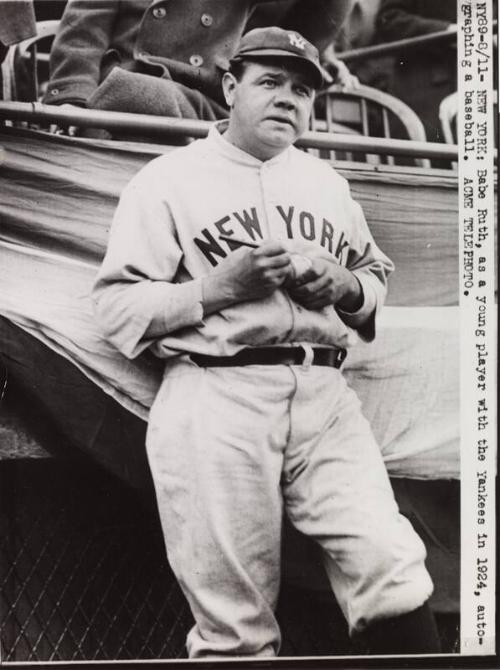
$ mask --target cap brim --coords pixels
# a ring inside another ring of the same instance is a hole
[[[237,62],[249,58],[251,59],[271,57],[292,58],[299,60],[307,66],[314,75],[316,88],[320,88],[328,81],[329,75],[321,66],[317,65],[310,60],[304,57],[299,54],[295,54],[288,51],[270,48],[272,49],[265,49],[251,50],[240,52],[231,58],[229,62]]]

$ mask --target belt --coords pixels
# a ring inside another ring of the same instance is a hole
[[[213,356],[201,354],[190,354],[191,360],[201,367],[222,367],[256,365],[302,365],[306,357],[306,348],[299,346],[294,347],[268,347],[246,348],[231,356]],[[327,366],[339,369],[348,352],[342,348],[312,348],[312,358],[311,365]]]

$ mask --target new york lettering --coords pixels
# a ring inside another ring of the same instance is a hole
[[[200,231],[199,236],[192,239],[214,268],[232,250],[239,248],[239,244],[219,240],[219,235],[241,237],[257,242],[263,241],[263,233],[256,209],[253,207],[249,210],[244,210],[227,215],[219,219]],[[298,210],[293,206],[283,207],[277,204],[276,208],[284,227],[284,231],[288,239],[303,239],[309,241],[316,241],[341,263],[349,250],[349,244],[342,230],[337,231],[333,224],[324,218],[318,218],[308,211]]]

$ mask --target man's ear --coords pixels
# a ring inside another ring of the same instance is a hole
[[[227,106],[231,108],[233,104],[234,100],[234,92],[237,85],[237,81],[233,74],[229,72],[225,72],[222,79],[222,86],[225,99]]]

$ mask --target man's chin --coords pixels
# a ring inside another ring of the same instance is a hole
[[[283,149],[292,144],[296,141],[297,135],[294,128],[288,124],[277,124],[277,127],[266,133],[262,138],[267,145]]]

